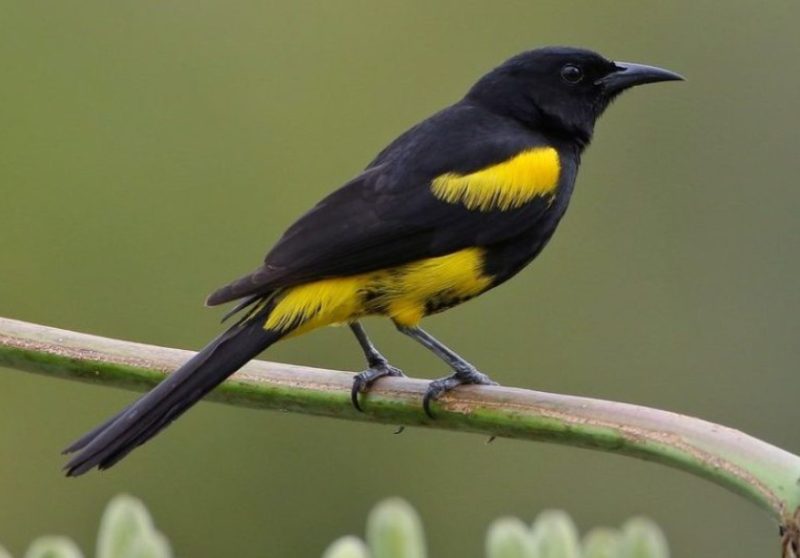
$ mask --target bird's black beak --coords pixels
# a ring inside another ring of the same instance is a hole
[[[678,74],[662,68],[640,64],[621,62],[615,62],[616,70],[597,81],[597,83],[603,85],[606,93],[612,95],[634,86],[657,82],[668,81],[683,80],[684,78]]]

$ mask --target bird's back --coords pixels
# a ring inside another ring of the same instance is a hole
[[[392,268],[426,258],[444,256],[466,248],[487,246],[529,233],[532,228],[553,226],[559,221],[551,216],[566,207],[577,164],[577,151],[568,145],[555,144],[545,134],[465,100],[435,114],[401,135],[381,152],[363,173],[323,199],[290,227],[266,257],[263,267],[214,293],[209,300],[212,304],[327,278],[346,276]],[[475,197],[477,203],[463,203]]]

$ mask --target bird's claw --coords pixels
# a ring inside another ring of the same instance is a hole
[[[401,370],[388,364],[386,361],[372,364],[369,368],[355,375],[353,381],[351,392],[351,400],[353,405],[358,411],[363,412],[363,409],[360,404],[358,397],[360,393],[366,393],[374,382],[380,378],[387,376],[404,377],[405,375]]]
[[[433,420],[434,417],[430,407],[431,402],[436,400],[445,393],[461,385],[469,384],[484,385],[499,385],[486,375],[476,370],[476,369],[457,370],[453,375],[430,382],[423,398],[423,408],[426,414]]]

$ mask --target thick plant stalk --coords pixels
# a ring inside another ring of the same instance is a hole
[[[705,478],[742,495],[767,510],[780,522],[785,556],[795,556],[800,545],[800,457],[735,430],[695,418],[664,411],[622,403],[503,387],[466,386],[446,395],[434,405],[436,420],[429,419],[422,410],[421,400],[427,381],[402,378],[384,378],[363,398],[364,413],[357,412],[350,403],[351,374],[343,372],[259,361],[253,361],[209,395],[208,399],[230,404],[395,425],[400,424],[479,433],[484,435],[554,442],[633,456],[675,467]],[[147,390],[191,356],[191,352],[110,339],[0,318],[0,365],[42,374],[138,390]]]

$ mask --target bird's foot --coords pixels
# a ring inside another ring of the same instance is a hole
[[[430,408],[431,402],[438,399],[443,394],[461,385],[467,384],[488,385],[499,385],[486,375],[473,368],[458,369],[453,375],[430,382],[423,398],[423,407],[425,412],[430,418],[434,418]]]
[[[360,393],[366,393],[374,382],[379,379],[386,376],[405,377],[405,374],[399,369],[390,365],[384,360],[371,363],[369,368],[355,375],[352,386],[351,393],[351,400],[354,407],[359,411],[363,412],[358,397]]]

